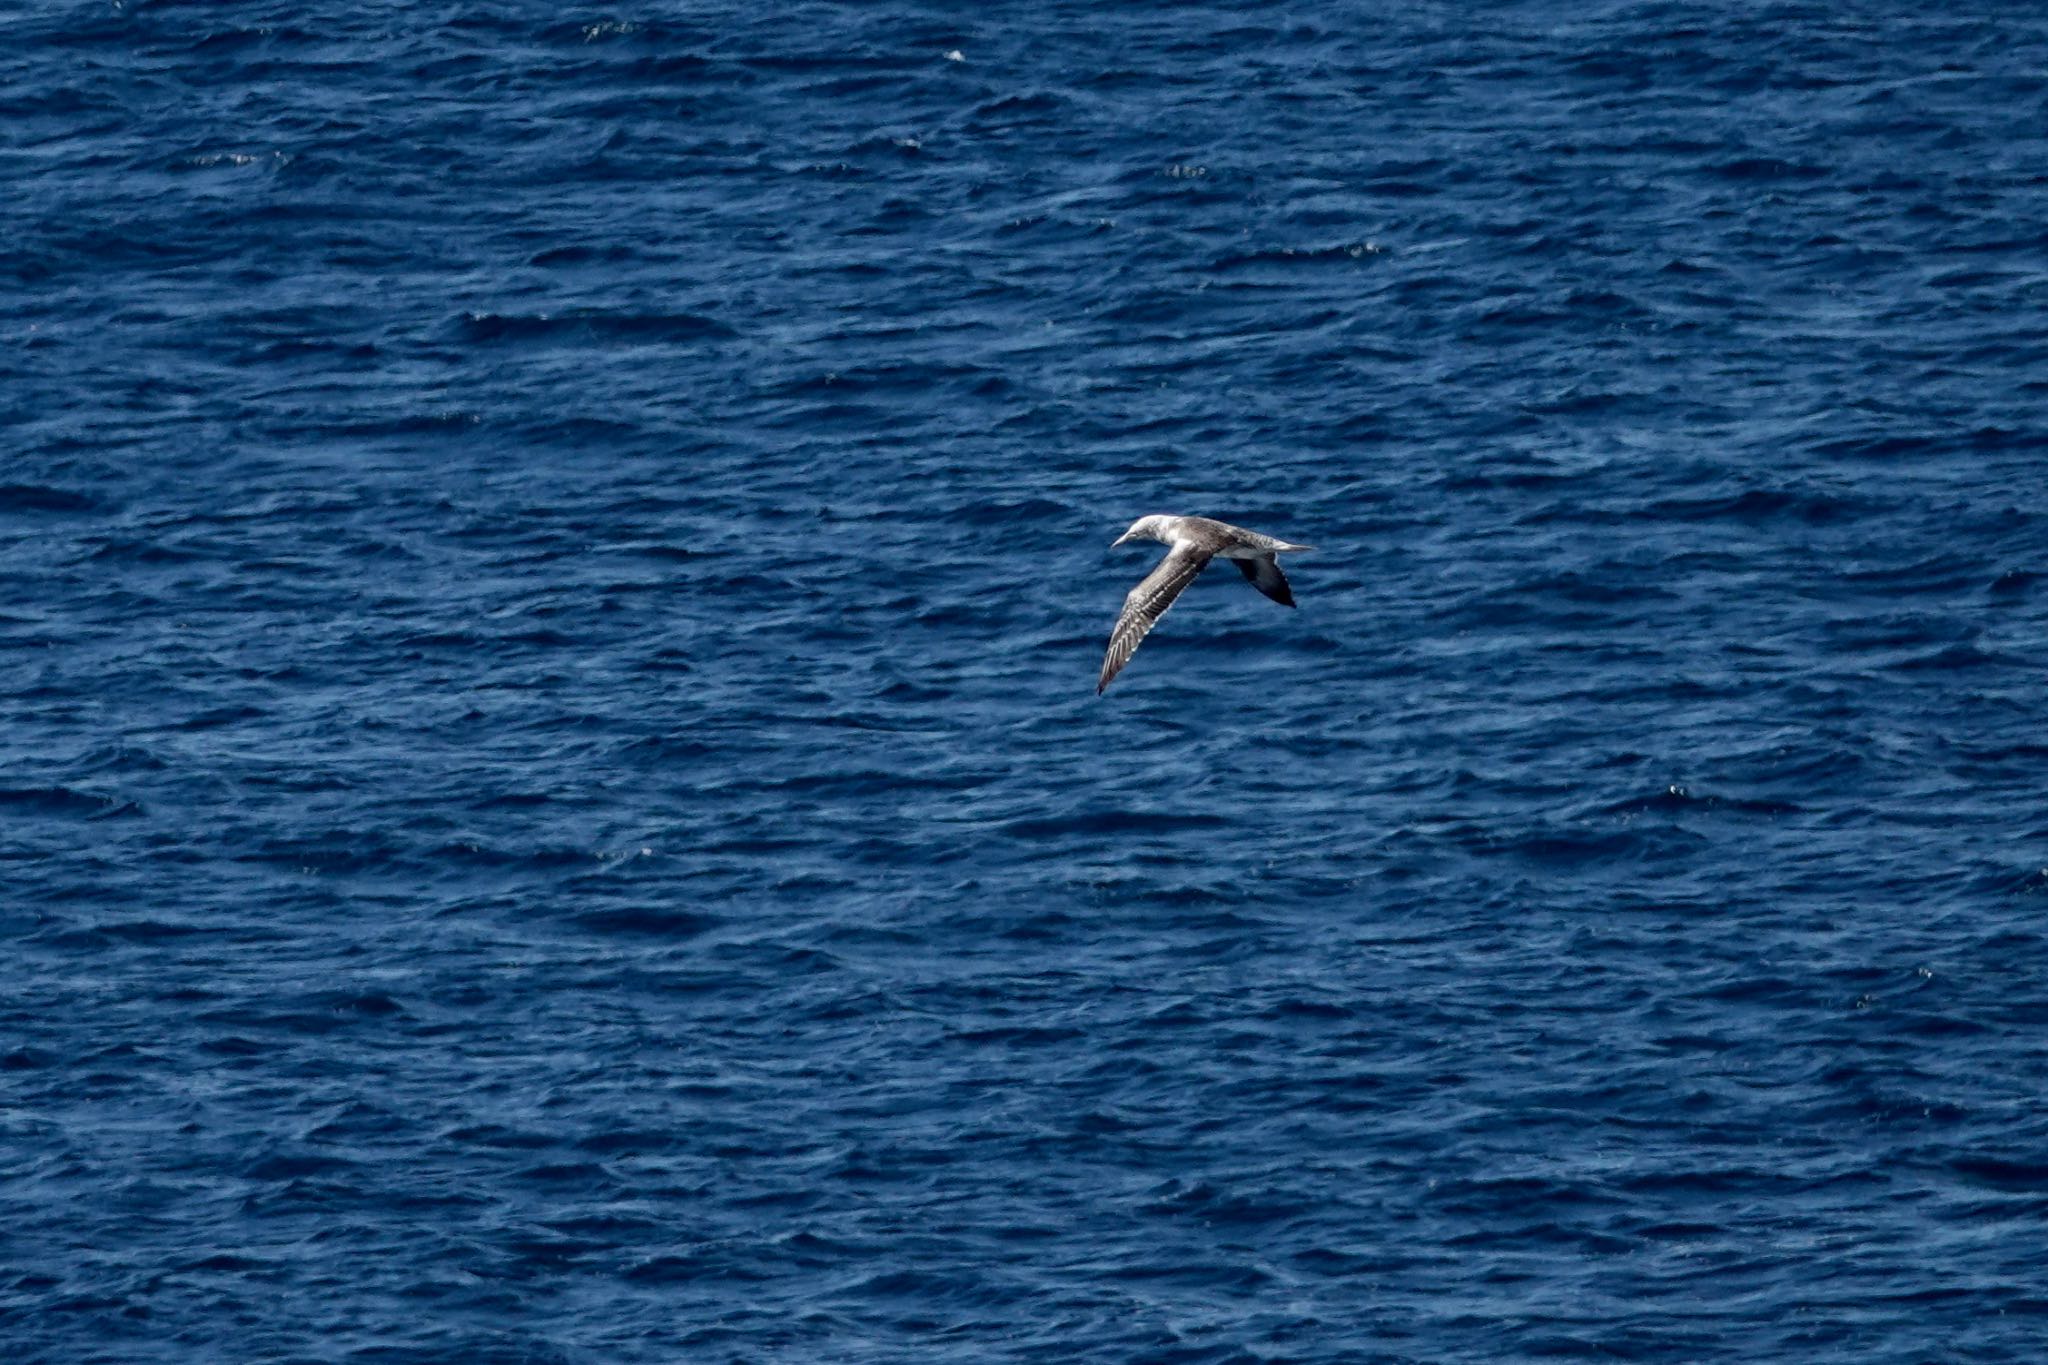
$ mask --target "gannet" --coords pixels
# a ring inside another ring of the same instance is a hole
[[[1285,606],[1295,605],[1288,583],[1277,564],[1276,554],[1315,548],[1288,542],[1208,518],[1192,516],[1152,515],[1139,518],[1110,548],[1143,538],[1158,541],[1171,547],[1161,563],[1129,593],[1111,635],[1098,682],[1098,696],[1123,669],[1140,644],[1181,593],[1215,556],[1228,557],[1261,593]]]

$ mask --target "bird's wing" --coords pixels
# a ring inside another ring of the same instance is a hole
[[[1099,695],[1127,663],[1138,647],[1183,590],[1213,558],[1211,552],[1182,544],[1174,546],[1156,568],[1129,593],[1109,641],[1098,684]]]
[[[1273,555],[1266,555],[1251,559],[1238,559],[1234,561],[1246,578],[1264,595],[1281,604],[1291,607],[1296,606],[1290,588]]]

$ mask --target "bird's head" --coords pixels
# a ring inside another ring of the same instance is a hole
[[[1163,542],[1169,540],[1168,525],[1172,518],[1160,515],[1149,515],[1136,520],[1126,532],[1113,543],[1111,548],[1116,548],[1134,540],[1153,540]]]

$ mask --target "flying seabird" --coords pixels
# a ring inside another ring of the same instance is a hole
[[[1191,516],[1152,515],[1139,518],[1110,548],[1143,538],[1158,541],[1171,547],[1158,566],[1129,593],[1111,636],[1098,683],[1099,696],[1124,667],[1140,644],[1181,593],[1215,556],[1228,557],[1262,594],[1288,607],[1295,605],[1290,588],[1277,563],[1276,554],[1311,549],[1208,518]]]

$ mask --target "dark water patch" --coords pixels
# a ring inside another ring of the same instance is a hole
[[[245,1047],[256,1051],[274,1045],[277,1034],[318,1039],[376,1021],[405,1015],[401,1005],[380,993],[324,992],[292,1003],[305,1007],[279,1011],[233,1008],[211,1011],[199,1016],[202,1023],[234,1030],[230,1043],[216,1046],[215,1050],[230,1050]]]
[[[57,487],[22,484],[0,484],[0,513],[63,513],[76,514],[100,510],[101,503],[90,495]]]
[[[557,1189],[579,1188],[595,1192],[614,1186],[615,1182],[603,1164],[592,1162],[546,1162],[529,1167],[516,1173],[514,1178],[522,1182]]]
[[[403,847],[382,833],[338,831],[313,835],[263,838],[251,849],[236,856],[237,861],[278,867],[305,873],[356,873],[392,867],[403,857]]]
[[[1162,1217],[1194,1216],[1207,1225],[1234,1226],[1253,1226],[1290,1220],[1307,1211],[1308,1205],[1301,1200],[1229,1193],[1205,1181],[1185,1183],[1175,1179],[1153,1189],[1140,1213]]]
[[[945,792],[968,790],[984,784],[987,779],[973,774],[920,774],[874,770],[795,775],[772,783],[747,783],[745,787],[789,795],[841,798],[888,793]]]
[[[97,793],[58,786],[54,787],[0,788],[0,817],[58,816],[91,819],[104,818],[119,813],[139,813],[120,797],[105,793]]]
[[[356,1015],[371,1018],[379,1018],[404,1014],[403,1006],[389,995],[375,991],[360,993],[340,991],[326,993],[320,997],[320,1003],[336,1013]]]
[[[681,546],[666,545],[642,545],[629,547],[631,553],[666,562],[685,562],[701,556],[704,552]]]
[[[597,933],[611,935],[646,936],[667,940],[681,941],[701,935],[719,926],[721,921],[715,917],[671,907],[642,906],[590,911],[576,917],[576,923]]]
[[[156,541],[125,537],[103,539],[83,557],[87,561],[118,565],[153,566],[183,565],[212,558],[208,550],[189,544],[167,544]]]
[[[1801,162],[1769,157],[1743,157],[1715,164],[1707,168],[1709,174],[1724,179],[1745,182],[1777,182],[1821,179],[1830,174],[1825,168]]]
[[[1067,1043],[1081,1036],[1081,1030],[1019,1026],[961,1030],[952,1034],[953,1039],[960,1043],[975,1046],[997,1045],[1004,1047],[1047,1047]]]
[[[1981,561],[1974,557],[1952,553],[1941,553],[1928,557],[1895,557],[1886,562],[1860,565],[1841,574],[1842,582],[1882,594],[1923,593],[1951,594],[1966,590],[1980,582],[1983,570]]]
[[[446,1141],[464,1145],[478,1145],[499,1150],[524,1151],[545,1149],[558,1145],[559,1139],[553,1135],[494,1124],[485,1124],[457,1128],[442,1135]]]
[[[758,1282],[768,1278],[766,1273],[735,1262],[729,1254],[716,1247],[697,1254],[671,1253],[654,1256],[636,1263],[624,1272],[624,1279],[631,1283],[654,1284],[677,1284],[703,1281],[745,1283]]]
[[[1908,457],[1935,457],[1953,449],[1953,439],[1945,435],[1896,433],[1884,434],[1866,432],[1814,442],[1816,454],[1845,461],[1893,461]]]
[[[1903,672],[1974,670],[1993,667],[2036,667],[2021,657],[1984,650],[1972,644],[1954,644],[1919,653],[1891,664],[1892,669]]]
[[[138,943],[151,943],[223,932],[220,927],[196,922],[181,922],[151,919],[107,921],[96,925],[93,933],[108,939]]]
[[[173,728],[182,731],[206,731],[235,725],[239,723],[263,718],[266,714],[262,709],[251,706],[212,708],[178,722]]]
[[[455,326],[461,340],[483,343],[595,341],[619,344],[664,344],[736,337],[733,328],[711,317],[688,313],[664,314],[612,314],[578,310],[563,314],[520,314],[474,313],[461,315]]]
[[[278,1045],[236,1035],[217,1035],[201,1042],[198,1047],[202,1052],[225,1059],[249,1059],[260,1058],[276,1050]]]
[[[2020,598],[2032,592],[2041,575],[2032,571],[2010,570],[2001,574],[1988,585],[1987,591],[1993,598]]]
[[[502,809],[518,809],[545,806],[555,799],[544,793],[525,792],[521,793],[506,793],[488,797],[471,803],[469,809],[483,811]]]
[[[1073,516],[1073,509],[1065,504],[1044,499],[1024,499],[1015,501],[978,503],[962,508],[957,515],[969,525],[1011,526],[1021,522],[1067,518]]]
[[[1815,492],[1780,489],[1749,489],[1705,497],[1671,499],[1651,504],[1647,510],[1651,515],[1683,521],[1729,520],[1747,524],[1760,524],[1783,516],[1817,526],[1850,520],[1878,509],[1864,499]]]
[[[1951,1168],[1965,1180],[1997,1189],[2014,1192],[2048,1192],[2048,1164],[1976,1155],[1956,1157],[1950,1163]]]
[[[428,859],[455,867],[546,870],[571,869],[590,866],[597,856],[586,850],[556,846],[495,845],[469,841],[456,841],[435,847],[426,853]],[[378,858],[358,860],[337,858],[332,870],[351,871],[379,865],[402,854],[393,846]],[[329,870],[325,864],[317,862],[308,865],[317,870]],[[294,855],[288,852],[276,856],[289,861]]]
[[[1162,833],[1220,827],[1228,823],[1224,817],[1201,813],[1171,813],[1124,810],[1094,810],[1065,816],[1014,820],[1001,825],[1001,832],[1013,838],[1028,840],[1057,838],[1073,834],[1108,836],[1123,833]]]
[[[239,1173],[245,1179],[262,1182],[295,1181],[310,1177],[339,1175],[357,1170],[356,1163],[337,1156],[318,1153],[272,1153],[254,1159],[243,1165]]]

